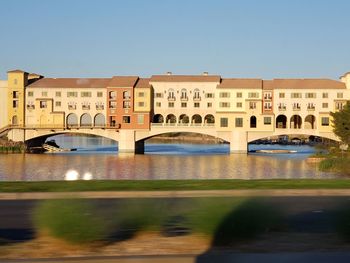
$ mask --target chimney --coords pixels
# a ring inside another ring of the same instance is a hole
[[[203,76],[208,76],[208,72],[203,72]]]

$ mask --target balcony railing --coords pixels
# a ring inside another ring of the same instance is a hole
[[[104,105],[96,105],[96,110],[104,110]]]
[[[296,111],[302,110],[301,109],[301,107],[299,106],[293,106],[293,110]]]
[[[76,110],[76,105],[68,105],[68,109],[71,110]]]
[[[82,105],[82,110],[90,110],[90,105]]]
[[[188,101],[188,97],[186,96],[181,96],[180,100],[183,101]]]
[[[281,111],[285,111],[286,110],[286,106],[280,106],[277,108]]]
[[[169,96],[168,99],[168,101],[175,101],[175,97]]]
[[[195,101],[201,101],[201,97],[199,96],[194,96],[193,99]]]
[[[314,111],[315,110],[315,106],[308,106],[307,109],[309,111]]]
[[[32,110],[36,109],[35,108],[35,105],[27,105],[27,109]]]

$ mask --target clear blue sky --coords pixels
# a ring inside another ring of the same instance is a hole
[[[58,0],[54,1],[34,0],[0,0],[0,79],[6,78],[6,71],[17,68],[42,74],[48,77],[109,77],[113,75],[133,75],[148,76],[171,71],[175,74],[197,74],[206,71],[226,77],[258,77],[266,79],[288,77],[326,77],[336,79],[342,74],[350,70],[350,0],[223,0],[119,0]]]

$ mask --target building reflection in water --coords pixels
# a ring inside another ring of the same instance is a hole
[[[196,154],[184,154],[180,152],[176,154],[147,154],[143,155],[125,154],[114,152],[80,152],[61,154],[6,154],[0,155],[0,180],[14,181],[25,180],[29,181],[36,180],[65,180],[66,171],[75,170],[79,175],[79,179],[89,180],[94,179],[100,180],[105,179],[115,180],[132,179],[141,180],[164,179],[265,179],[288,178],[336,178],[335,174],[320,172],[314,164],[307,164],[306,159],[307,155],[297,154],[274,155],[242,154],[220,154],[216,152],[212,155],[207,153],[201,155],[202,145]]]

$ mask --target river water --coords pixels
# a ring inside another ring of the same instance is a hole
[[[337,178],[334,174],[321,172],[317,169],[317,165],[308,163],[305,159],[315,151],[313,147],[307,146],[257,145],[250,145],[249,150],[262,149],[287,149],[296,150],[298,153],[286,154],[260,154],[256,153],[244,154],[229,154],[229,145],[221,144],[202,145],[184,144],[145,144],[145,155],[122,154],[117,152],[117,144],[107,138],[76,136],[56,136],[55,139],[58,145],[64,148],[77,148],[76,152],[35,154],[0,154],[0,181],[30,181],[88,179],[110,179],[114,180],[125,179],[150,180],[157,179],[267,179],[290,178]]]

